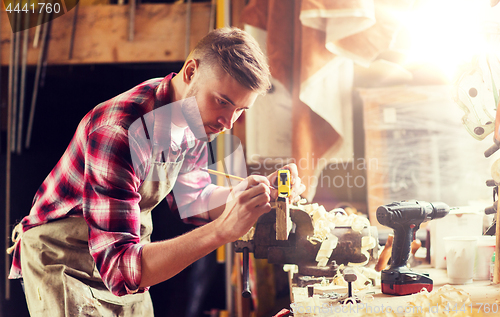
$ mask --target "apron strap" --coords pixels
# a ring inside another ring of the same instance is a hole
[[[7,254],[12,254],[15,249],[17,245],[20,241],[23,234],[23,228],[21,223],[18,223],[14,228],[12,232],[11,239],[14,244],[6,250],[7,252]]]

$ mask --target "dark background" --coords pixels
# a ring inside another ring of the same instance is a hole
[[[39,91],[30,149],[24,149],[21,155],[12,153],[11,186],[11,227],[29,213],[34,194],[45,178],[58,161],[69,143],[79,122],[85,114],[98,104],[123,92],[148,79],[165,76],[172,72],[179,72],[183,63],[163,63],[161,64],[91,65],[75,66],[50,66],[46,69],[45,84]],[[189,280],[201,272],[193,268],[205,267],[197,278],[206,278],[209,291],[207,297],[203,297],[199,315],[212,308],[224,308],[225,303],[224,274],[224,265],[215,263],[215,255],[211,254],[199,264],[193,264],[181,273],[165,282],[150,288],[156,316],[186,316],[186,308],[195,305],[191,301],[192,291]],[[1,67],[2,102],[0,110],[0,132],[0,207],[1,222],[0,235],[4,238],[6,136],[7,67]],[[194,228],[182,222],[169,211],[168,204],[164,201],[152,213],[155,226],[152,238],[156,240],[168,239]],[[4,299],[5,263],[3,255],[0,264],[0,316],[29,316],[22,288],[17,280],[11,281],[11,294],[9,302]],[[35,71],[35,67],[28,67],[23,139],[25,136]]]

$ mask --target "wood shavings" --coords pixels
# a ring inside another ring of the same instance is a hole
[[[372,285],[371,281],[365,276],[362,274],[357,274],[358,278],[354,283],[353,281],[353,288],[356,290],[362,290],[370,288]]]
[[[376,243],[376,239],[371,236],[366,236],[362,237],[362,241],[361,254],[365,255],[366,260],[362,262],[358,263],[354,263],[350,262],[347,264],[350,266],[364,266],[368,263],[370,259],[370,255],[368,251],[369,250],[375,247]]]
[[[317,238],[321,239],[322,241],[326,239],[331,231],[330,228],[328,221],[326,218],[323,217],[316,221],[315,220],[314,231],[314,236]]]
[[[321,286],[325,287],[329,285],[328,281],[327,281],[326,277],[322,277],[320,284]]]
[[[347,286],[347,282],[344,279],[342,274],[341,273],[345,268],[345,267],[342,263],[338,268],[336,275],[335,275],[331,284],[336,285],[343,286]]]
[[[314,237],[307,237],[307,240],[313,244],[321,243],[323,240],[319,238],[312,236]]]
[[[367,251],[361,250],[361,254],[363,254],[365,256],[366,260],[362,262],[358,263],[350,262],[348,262],[348,266],[364,266],[368,263],[370,258],[370,254]]]
[[[366,303],[373,302],[375,299],[376,298],[372,295],[370,294],[366,294],[362,297],[362,301]]]
[[[254,226],[253,228],[252,226],[247,233],[241,237],[241,240],[246,241],[252,240],[254,236],[255,230]]]
[[[301,206],[311,217],[314,230],[313,236],[306,237],[308,241],[313,244],[321,243],[322,244],[318,253],[316,259],[318,266],[326,266],[333,251],[337,245],[338,241],[338,237],[332,238],[335,227],[351,227],[353,231],[361,233],[364,228],[370,229],[370,225],[369,220],[365,217],[354,214],[348,215],[343,208],[335,208],[329,212],[321,205],[314,203]],[[370,256],[368,250],[373,249],[376,245],[376,240],[372,235],[371,230],[368,237],[362,237],[362,246],[360,251],[364,255],[366,260],[359,263],[349,263],[350,266],[364,266],[369,262]],[[332,249],[330,243],[323,244],[328,239],[335,242]]]
[[[316,257],[316,261],[318,262],[318,267],[325,267],[328,262],[333,251],[337,246],[338,242],[338,237],[334,236],[335,235],[330,234],[327,239],[322,242],[319,250]]]
[[[432,317],[450,316],[453,317],[463,317],[472,316],[470,309],[471,305],[470,295],[464,291],[453,287],[449,285],[446,285],[429,293],[425,288],[420,293],[413,295],[413,300],[407,304],[410,306],[421,308],[419,316]]]
[[[373,286],[372,277],[380,279],[380,273],[376,272],[375,273],[371,272],[368,268],[364,268],[356,267],[349,266],[349,268],[353,270],[357,277],[356,281],[352,283],[353,290],[358,291],[367,289]],[[331,284],[341,286],[347,286],[347,282],[343,279],[343,274],[340,273],[347,267],[343,265],[340,265],[338,271],[333,280]]]
[[[362,249],[364,249],[368,250],[374,248],[376,245],[376,241],[374,237],[370,236],[363,236],[362,239]]]
[[[359,273],[360,274],[364,276],[371,281],[372,285],[374,286],[381,285],[381,272],[377,272],[375,269],[368,267],[356,267],[356,269]]]
[[[285,272],[298,273],[298,266],[294,264],[285,264],[283,267],[283,271]]]
[[[329,260],[329,258],[325,258],[327,257],[323,258],[319,258],[321,259],[317,260],[318,262],[317,266],[320,267],[325,267],[327,264]]]
[[[348,215],[343,209],[339,208],[334,209],[329,212],[323,206],[316,203],[301,206],[312,218],[314,230],[314,236],[308,238],[312,243],[319,242],[323,242],[328,236],[337,226],[350,227],[356,232],[360,232],[365,228],[370,226],[369,220],[365,217],[356,215],[354,214]]]
[[[351,215],[348,217],[353,218],[351,226],[354,231],[360,232],[362,231],[364,227],[369,227],[370,225],[368,221],[368,219],[354,215]]]

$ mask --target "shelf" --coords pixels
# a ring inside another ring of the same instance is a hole
[[[49,46],[48,65],[109,63],[179,62],[184,60],[186,56],[185,48],[186,12],[187,4],[179,2],[169,4],[141,4],[136,8],[134,41],[128,41],[129,9],[127,5],[107,5],[81,6],[79,9],[74,43],[73,58],[69,60],[69,51],[74,13],[74,9],[53,20]],[[192,3],[191,18],[191,35],[190,39],[191,49],[209,31],[210,11],[210,3]],[[7,66],[9,62],[12,30],[5,10],[1,17],[1,64]],[[29,35],[28,65],[36,65],[39,53],[39,48],[33,49],[33,40],[35,33],[35,28],[30,28]]]

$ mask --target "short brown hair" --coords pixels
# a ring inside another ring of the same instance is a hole
[[[266,58],[255,39],[247,33],[237,28],[221,28],[212,31],[200,40],[190,55],[199,60],[200,66],[204,65],[218,65],[227,73],[232,77],[238,81],[241,85],[259,93],[265,93],[271,86],[269,78],[270,74],[269,67]]]

